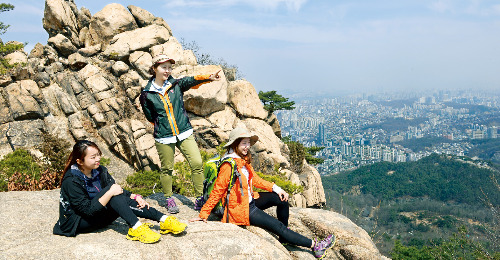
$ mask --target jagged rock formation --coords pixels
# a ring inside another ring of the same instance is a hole
[[[30,148],[43,142],[40,136],[44,130],[72,142],[83,138],[95,140],[104,151],[105,156],[113,159],[109,169],[120,183],[136,169],[157,169],[159,158],[156,152],[151,124],[145,120],[137,99],[149,76],[147,72],[153,56],[164,53],[177,60],[172,76],[176,77],[214,73],[222,68],[218,66],[199,66],[192,50],[184,50],[181,45],[172,35],[172,30],[164,20],[136,6],[123,7],[119,4],[110,4],[92,16],[87,8],[78,9],[73,0],[46,0],[43,26],[50,36],[46,45],[38,43],[28,55],[21,50],[8,55],[12,62],[24,62],[28,65],[18,68],[11,77],[0,80],[0,128],[4,134],[0,137],[0,157],[17,148]],[[257,133],[261,139],[252,149],[255,160],[254,167],[263,172],[271,172],[278,163],[287,173],[287,177],[296,184],[305,186],[304,193],[293,196],[292,204],[302,207],[318,206],[324,204],[325,198],[319,174],[313,167],[305,166],[303,172],[292,172],[288,169],[288,148],[278,137],[281,133],[276,116],[265,111],[252,84],[244,80],[228,81],[222,74],[222,80],[204,85],[196,90],[190,90],[185,93],[185,105],[195,129],[195,137],[201,148],[212,149],[227,139],[231,129],[237,126],[243,126]]]
[[[177,235],[163,235],[157,244],[142,244],[136,241],[130,241],[125,238],[128,228],[124,221],[119,219],[110,226],[92,233],[80,234],[73,238],[52,235],[52,229],[58,217],[59,190],[33,192],[1,192],[0,199],[4,210],[0,210],[0,228],[2,232],[0,243],[1,259],[315,259],[310,249],[281,245],[275,236],[257,227],[242,228],[232,224],[227,224],[216,221],[189,223],[185,234]],[[337,237],[337,244],[328,251],[326,259],[388,259],[379,253],[367,233],[345,217],[333,212],[317,209],[292,208],[289,223],[290,228],[310,238],[335,233]],[[189,199],[178,195],[176,199],[181,211],[177,216],[181,221],[187,223],[187,220],[198,215],[193,209],[194,203]],[[166,212],[155,199],[147,198],[149,203],[161,211]],[[267,211],[272,214],[274,207]],[[154,228],[158,228],[157,223]]]

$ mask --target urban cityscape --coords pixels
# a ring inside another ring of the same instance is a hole
[[[316,166],[321,175],[327,175],[354,169],[360,166],[382,161],[393,162],[415,161],[432,153],[448,154],[467,156],[469,150],[473,148],[473,140],[499,137],[500,113],[500,95],[472,90],[438,91],[434,93],[394,93],[370,95],[363,94],[340,97],[324,98],[310,97],[295,102],[295,109],[276,111],[280,123],[283,137],[287,136],[307,147],[317,146],[325,147],[314,156],[324,159],[324,162]],[[401,144],[413,141],[419,142],[424,139],[431,140],[430,147],[416,152]]]

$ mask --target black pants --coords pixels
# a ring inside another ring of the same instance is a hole
[[[164,214],[160,212],[152,207],[149,208],[145,207],[140,210],[136,201],[123,194],[112,197],[104,209],[95,216],[91,218],[81,218],[80,222],[77,229],[77,233],[87,232],[104,227],[110,224],[119,217],[123,218],[127,223],[131,227],[139,221],[138,217],[159,221]],[[98,199],[109,190],[110,186],[108,186],[99,193],[97,195],[94,199]]]
[[[312,243],[312,240],[301,235],[287,228],[289,215],[289,206],[287,201],[282,201],[276,193],[272,192],[259,192],[259,198],[254,200],[250,203],[249,216],[251,225],[260,227],[272,232],[280,237],[280,240],[294,245],[306,247],[311,247]],[[263,210],[273,206],[277,206],[277,219],[265,213]]]

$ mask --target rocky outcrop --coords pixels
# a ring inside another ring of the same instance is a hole
[[[315,259],[310,249],[291,246],[284,247],[275,236],[258,227],[241,227],[216,221],[190,223],[186,220],[199,215],[193,208],[192,198],[177,196],[176,201],[180,208],[179,220],[188,224],[186,232],[179,235],[163,235],[158,243],[145,245],[125,238],[128,228],[124,221],[119,219],[107,227],[91,233],[80,234],[73,238],[53,235],[52,229],[58,217],[59,190],[33,192],[4,192],[0,193],[3,208],[8,209],[0,211],[0,228],[2,232],[0,239],[0,250],[4,259],[163,259]],[[327,255],[324,259],[388,259],[380,254],[366,232],[342,215],[325,210],[292,208],[290,212],[289,228],[309,238],[322,237],[332,233],[336,235],[337,241],[333,248],[328,250]],[[166,213],[164,208],[160,207],[156,199],[163,195],[146,198],[150,205]],[[269,208],[267,212],[273,216],[275,208]],[[155,222],[154,230],[158,231],[158,226]]]
[[[12,72],[12,77],[2,79],[0,86],[0,127],[5,130],[0,143],[0,157],[20,147],[31,149],[42,142],[42,132],[48,132],[72,142],[84,138],[93,140],[106,151],[105,157],[112,158],[110,168],[118,182],[123,182],[130,173],[143,169],[149,170],[156,169],[160,163],[154,144],[151,124],[145,120],[137,98],[150,76],[148,72],[153,56],[163,52],[176,60],[173,77],[180,77],[219,72],[222,79],[185,92],[184,102],[193,126],[196,140],[202,149],[212,150],[228,139],[229,132],[236,126],[243,126],[259,135],[260,140],[252,149],[255,169],[267,173],[273,173],[277,165],[287,172],[286,177],[296,184],[304,186],[304,193],[293,196],[291,203],[303,207],[321,206],[326,202],[319,176],[313,167],[305,167],[303,172],[291,172],[288,160],[288,148],[279,138],[281,130],[275,116],[264,109],[252,84],[245,80],[228,81],[220,66],[213,65],[205,66],[198,65],[192,51],[183,49],[164,20],[139,7],[110,4],[92,16],[86,8],[78,9],[73,0],[46,0],[43,25],[50,38],[45,45],[37,44],[28,56],[23,50],[8,55],[12,62],[27,63]],[[175,156],[181,160],[183,156]]]

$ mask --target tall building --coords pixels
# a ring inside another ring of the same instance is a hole
[[[325,128],[324,124],[320,123],[318,126],[319,131],[317,140],[319,145],[323,145],[326,144],[326,137]]]

